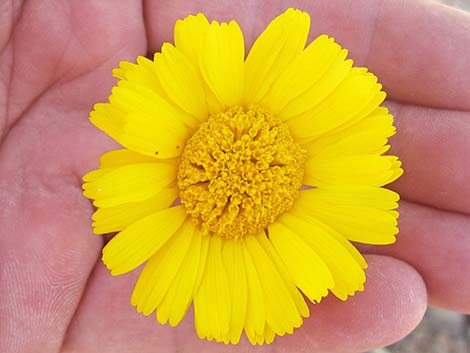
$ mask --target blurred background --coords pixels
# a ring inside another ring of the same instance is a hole
[[[388,347],[376,350],[369,353],[470,353],[470,323],[469,316],[434,308],[429,308],[421,324],[408,336],[402,340]]]
[[[369,353],[470,353],[470,316],[435,308],[429,308],[421,324],[408,336],[399,342],[388,347],[376,350]],[[438,2],[470,12],[470,0],[435,0]]]
[[[454,7],[459,8],[466,11],[470,11],[470,0],[435,0],[438,2],[449,5]]]

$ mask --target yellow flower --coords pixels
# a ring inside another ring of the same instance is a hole
[[[364,68],[352,67],[346,51],[324,34],[305,47],[309,29],[309,15],[291,8],[273,20],[256,41],[245,60],[243,35],[237,23],[208,22],[204,15],[189,16],[175,23],[175,45],[165,43],[153,61],[140,56],[135,64],[123,61],[114,73],[120,80],[113,89],[108,103],[95,104],[90,121],[126,148],[105,153],[100,160],[100,167],[84,176],[84,195],[93,200],[98,209],[93,216],[94,232],[98,234],[120,232],[103,248],[103,261],[114,276],[126,273],[145,263],[130,301],[140,312],[147,316],[155,311],[159,322],[176,326],[193,304],[196,330],[200,338],[238,344],[243,330],[251,344],[271,343],[275,336],[293,332],[310,313],[303,296],[316,304],[330,292],[342,300],[364,288],[366,262],[350,241],[372,244],[393,243],[397,232],[397,194],[382,187],[400,176],[402,171],[398,157],[382,155],[388,150],[387,139],[395,133],[392,117],[381,104],[386,97],[375,77]]]

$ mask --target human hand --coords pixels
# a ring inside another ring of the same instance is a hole
[[[426,292],[432,304],[459,311],[470,311],[470,258],[470,240],[467,234],[470,189],[466,182],[470,173],[466,148],[469,135],[470,85],[469,75],[470,19],[468,15],[423,2],[367,1],[267,2],[221,2],[209,5],[203,1],[148,1],[143,4],[132,0],[106,3],[102,1],[61,2],[44,0],[3,4],[0,13],[0,48],[1,102],[0,189],[2,204],[0,215],[0,352],[156,352],[229,351],[358,352],[391,343],[409,332],[421,318],[427,303]],[[122,60],[134,60],[137,55],[158,51],[163,41],[171,41],[174,21],[191,13],[204,12],[210,18],[227,21],[233,18],[239,22],[249,42],[257,37],[268,21],[290,5],[312,14],[312,38],[326,32],[348,49],[356,64],[366,66],[379,77],[390,97],[386,103],[395,115],[398,134],[392,140],[393,150],[404,162],[405,174],[393,187],[402,194],[400,231],[396,245],[377,248],[364,247],[364,251],[382,254],[366,256],[370,265],[365,291],[342,303],[331,296],[311,308],[311,316],[294,335],[278,337],[271,346],[253,347],[244,342],[234,348],[197,339],[190,316],[177,329],[159,325],[154,319],[136,314],[129,301],[137,271],[113,279],[99,260],[102,238],[91,234],[90,221],[91,205],[81,194],[81,175],[96,166],[97,157],[104,151],[115,148],[116,144],[92,126],[86,118],[94,102],[105,100],[114,81],[109,72]]]

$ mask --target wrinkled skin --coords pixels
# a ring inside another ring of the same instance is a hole
[[[51,352],[118,353],[199,352],[360,352],[394,342],[412,330],[422,317],[427,304],[470,313],[470,182],[470,74],[470,16],[426,1],[367,0],[267,1],[167,1],[107,0],[56,1],[51,0],[9,1],[0,2],[0,351],[6,353]],[[389,95],[387,104],[395,115],[399,133],[393,139],[393,151],[404,161],[405,175],[391,187],[402,194],[400,232],[396,245],[381,247],[363,247],[370,265],[366,290],[343,303],[331,296],[318,305],[311,306],[311,316],[295,334],[277,338],[271,346],[251,347],[244,338],[239,346],[226,346],[199,340],[193,328],[192,311],[178,328],[158,325],[153,316],[147,318],[136,313],[129,300],[138,270],[113,279],[99,260],[104,238],[92,234],[90,224],[92,205],[81,194],[81,174],[97,166],[98,155],[118,145],[87,122],[94,102],[106,100],[114,81],[110,70],[121,60],[131,60],[159,49],[163,41],[171,41],[174,21],[190,13],[205,12],[209,18],[224,20],[237,19],[246,35],[248,48],[269,20],[290,5],[312,14],[311,38],[326,32],[347,48],[357,65],[364,65],[377,74]]]

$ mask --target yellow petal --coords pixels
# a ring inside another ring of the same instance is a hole
[[[217,113],[223,111],[224,107],[218,100],[207,84],[203,79],[200,67],[200,60],[203,50],[204,40],[207,34],[209,27],[209,23],[203,14],[197,14],[196,16],[190,15],[184,19],[176,21],[174,32],[175,47],[183,53],[193,65],[198,76],[199,81],[202,81],[206,98],[208,109],[211,114]]]
[[[310,18],[308,14],[304,12],[290,8],[272,21],[258,38],[253,45],[246,60],[245,104],[250,104],[259,103],[278,77],[304,48],[308,35],[310,23]]]
[[[100,157],[100,168],[114,168],[130,164],[146,163],[157,162],[157,158],[154,156],[149,156],[143,155],[133,151],[126,149],[119,149],[117,150],[112,150],[105,153]]]
[[[133,292],[131,299],[131,305],[136,306],[137,311],[147,315],[153,312],[160,304],[166,295],[174,280],[189,249],[195,228],[190,220],[186,220],[182,225],[159,249],[149,260],[146,264],[140,275]]]
[[[264,337],[264,333],[266,324],[266,307],[262,285],[253,260],[247,249],[245,243],[243,248],[245,268],[246,270],[248,290],[247,306],[245,326],[245,333],[248,339],[252,344],[256,344],[260,335]]]
[[[303,297],[297,288],[294,282],[285,265],[279,255],[274,248],[271,242],[267,238],[267,237],[261,234],[257,234],[257,239],[260,244],[273,262],[275,263],[276,267],[283,279],[285,284],[289,290],[291,296],[295,302],[298,311],[302,317],[309,317],[309,309]]]
[[[119,233],[104,247],[102,260],[113,275],[117,275],[128,272],[139,266],[159,250],[166,242],[177,230],[185,220],[186,216],[185,209],[181,206],[177,206],[159,211],[134,223]]]
[[[398,232],[397,224],[398,212],[388,209],[396,206],[396,196],[393,192],[379,191],[373,188],[367,189],[362,187],[356,191],[341,189],[334,190],[328,197],[327,192],[320,189],[303,190],[296,201],[292,211],[305,216],[313,217],[337,231],[345,237],[350,240],[358,242],[372,244],[387,244],[395,242],[395,236]],[[341,194],[341,190],[344,190],[344,194]],[[315,194],[319,192],[318,196]]]
[[[171,326],[176,326],[182,320],[188,309],[194,297],[194,293],[197,289],[199,272],[198,271],[199,267],[204,268],[209,242],[208,243],[209,237],[204,237],[196,230],[194,234],[193,239],[188,252],[179,272],[178,273],[168,294],[163,301],[165,302],[167,297],[172,298],[172,304],[168,314],[169,315],[168,320]]]
[[[137,56],[137,64],[129,62],[123,61],[119,63],[119,68],[113,70],[113,75],[118,78],[122,80],[130,81],[142,87],[145,87],[154,91],[159,95],[164,96],[164,92],[156,75],[155,67],[155,63],[149,59],[142,56]]]
[[[275,333],[270,327],[268,324],[266,324],[263,333],[262,333],[253,337],[249,338],[250,343],[253,345],[263,345],[264,343],[269,344],[273,342],[275,337]]]
[[[396,129],[393,125],[393,118],[385,107],[379,107],[367,117],[350,127],[342,130],[324,135],[303,146],[307,151],[310,156],[315,156],[328,157],[365,154],[375,154],[379,155],[385,152],[389,146],[386,146],[388,138],[395,134]]]
[[[385,98],[385,93],[381,90],[382,86],[377,83],[377,78],[372,74],[361,68],[353,68],[348,73],[344,80],[325,98],[320,102],[314,100],[307,94],[301,96],[294,100],[287,107],[288,113],[284,112],[282,116],[287,119],[287,123],[293,136],[298,140],[307,141],[315,138],[333,130],[351,125],[359,121],[367,116],[381,104]]]
[[[145,98],[140,102],[129,103],[125,100],[131,96],[130,102],[137,96],[130,90],[122,86],[119,90],[114,90],[118,96],[127,96],[121,100],[127,104],[143,107],[142,109],[130,111],[125,107],[119,107],[120,99],[117,100],[115,104],[100,104],[95,105],[94,111],[90,113],[90,121],[98,128],[106,133],[122,145],[127,148],[138,153],[150,156],[157,156],[160,158],[172,158],[181,155],[185,143],[189,136],[189,130],[183,122],[175,118],[178,114],[172,115],[171,109],[165,112],[165,107],[163,103],[160,107],[161,112],[150,109],[148,103],[149,99]],[[166,119],[173,118],[173,122],[168,120],[163,121],[156,118],[161,117]]]
[[[188,248],[181,246],[177,250],[187,249],[186,253],[176,274],[160,304],[158,306],[156,313],[157,320],[162,324],[166,324],[169,320],[171,326],[175,326],[180,322],[187,311],[192,300],[197,272],[197,267],[200,259],[201,241],[202,237],[200,236],[199,232],[195,231],[191,239],[186,239],[185,242],[190,244]],[[172,266],[173,270],[179,266]],[[169,249],[169,254],[171,254],[171,249]]]
[[[239,342],[243,328],[245,323],[247,303],[247,282],[244,262],[243,245],[241,241],[237,240],[225,240],[223,247],[223,259],[228,278],[231,298],[231,311],[230,330],[227,338],[225,342],[235,344]]]
[[[84,192],[83,193],[87,198],[94,199],[95,206],[100,207],[111,207],[126,203],[141,201],[153,196],[158,193],[173,182],[176,178],[177,168],[177,164],[173,162],[161,162],[157,163],[144,163],[127,165],[112,170],[88,182],[83,185]]]
[[[293,231],[318,254],[328,267],[333,277],[334,285],[331,290],[336,296],[342,300],[346,300],[348,296],[352,295],[357,291],[362,291],[364,288],[365,274],[361,266],[346,248],[317,221],[310,217],[303,217],[305,211],[301,214],[297,213],[295,217],[288,213],[284,214],[279,221]]]
[[[216,339],[218,341],[224,341],[228,335],[229,329],[231,310],[231,304],[228,279],[222,258],[222,238],[217,236],[213,236],[210,238],[205,271],[200,286],[195,295],[194,300],[194,306],[195,324],[197,333],[200,338]]]
[[[342,49],[333,39],[325,35],[321,35],[314,40],[310,45],[297,56],[275,80],[269,91],[263,99],[262,104],[272,113],[279,116],[282,110],[293,100],[306,92],[314,86],[319,85],[326,94],[338,84],[341,79],[347,72],[349,68],[349,63],[345,63],[345,58],[348,52]],[[326,85],[328,79],[329,86]]]
[[[91,171],[85,174],[82,178],[83,181],[87,183],[92,182],[100,178],[114,169],[108,168],[100,168]]]
[[[218,100],[224,108],[240,105],[242,99],[244,87],[244,44],[243,35],[237,23],[231,20],[230,24],[213,21],[210,25],[203,43],[203,50],[199,59],[202,74],[207,84]]]
[[[178,189],[175,187],[164,189],[154,196],[142,201],[122,204],[113,207],[103,208],[99,208],[92,216],[93,222],[93,230],[95,234],[105,234],[120,231],[135,222],[155,212],[169,207],[178,198]]]
[[[121,79],[127,79],[127,73],[133,71],[133,70],[137,65],[131,62],[125,61],[121,61],[118,68],[113,69],[112,73],[114,77]]]
[[[309,89],[291,100],[288,104],[284,106],[278,115],[282,121],[286,121],[307,111],[318,105],[334,92],[347,76],[352,74],[352,70],[353,60],[345,60],[347,54],[347,50],[342,50],[319,80],[309,87]]]
[[[274,340],[275,334],[273,330],[268,326],[270,325],[266,325],[265,328],[264,335],[263,333],[264,338],[264,342],[267,344],[271,344]]]
[[[197,270],[197,274],[195,290],[194,289],[193,296],[194,296],[197,291],[198,290],[205,272],[205,269],[207,261],[207,256],[209,248],[210,238],[212,237],[206,236],[202,236],[201,255],[201,260],[199,263]]]
[[[136,87],[132,82],[126,81],[121,81],[118,86],[113,88],[113,93],[110,97],[111,105],[121,110],[125,115],[125,122],[123,128],[124,133],[123,138],[117,141],[129,149],[147,155],[156,155],[160,158],[172,158],[181,155],[185,143],[189,136],[189,131],[188,126],[196,126],[195,118],[177,108],[165,99],[156,94],[151,90],[141,87]],[[100,119],[104,116],[99,115],[96,120],[92,122],[99,127]]]
[[[200,13],[196,15],[190,15],[183,19],[180,19],[176,21],[174,29],[174,37],[175,47],[179,50],[193,63],[198,63],[200,54],[202,50],[203,41],[207,33],[209,27],[209,23],[207,19],[203,14]]]
[[[168,43],[164,43],[162,47],[162,53],[155,54],[156,73],[163,88],[168,97],[180,108],[200,121],[206,120],[208,116],[206,100],[203,86],[193,66],[185,56],[177,49],[172,45]]]
[[[163,126],[158,127],[158,123],[154,122],[153,123],[142,121],[141,116],[134,116],[131,123],[130,121],[125,127],[126,140],[122,144],[130,149],[135,150],[143,154],[150,155],[154,155],[162,159],[168,159],[180,156],[182,154],[185,144],[189,137],[189,132],[185,128],[178,132],[173,132],[162,125]]]
[[[305,202],[305,205],[321,204],[368,207],[387,210],[388,209],[394,209],[398,207],[399,195],[395,192],[388,189],[379,187],[355,185],[356,186],[333,185],[335,186],[328,186],[306,190],[301,190],[298,200],[293,204],[295,205],[299,202]]]
[[[179,129],[182,123],[188,127],[194,127],[198,126],[199,122],[196,118],[187,113],[182,109],[171,101],[162,88],[161,94],[146,86],[141,85],[133,81],[119,81],[117,85],[112,90],[112,94],[109,98],[110,103],[117,107],[127,114],[143,115],[144,116],[158,114],[149,118],[153,121],[157,121],[161,124],[165,124],[172,129]],[[126,116],[126,121],[129,121],[129,117]]]
[[[334,281],[328,268],[319,256],[307,245],[303,239],[279,222],[275,222],[269,226],[269,238],[282,259],[293,279],[297,287],[313,302],[319,302],[322,298],[328,294],[328,290],[333,287]]]
[[[307,215],[306,211],[303,215],[306,219],[312,218],[318,226],[322,227],[330,236],[335,238],[349,253],[352,256],[362,269],[367,269],[368,265],[365,259],[356,247],[347,239],[341,234],[336,231],[332,228],[323,223],[322,223],[310,214]]]
[[[401,164],[396,156],[358,155],[353,156],[341,156],[329,158],[312,157],[308,160],[305,166],[304,184],[316,186],[342,185],[383,186],[397,179],[402,173]]]
[[[100,157],[100,168],[89,172],[82,177],[83,181],[87,182],[91,182],[112,171],[119,167],[131,164],[159,162],[159,160],[154,156],[149,156],[143,155],[133,151],[126,149],[120,149],[116,150],[112,150],[105,153]]]
[[[258,241],[257,238],[265,234],[261,234],[257,236],[248,236],[244,237],[244,241],[255,266],[263,289],[266,312],[266,321],[270,328],[277,334],[282,336],[286,333],[292,333],[294,328],[299,327],[302,323],[302,319],[297,310],[296,305],[291,295],[275,265]]]
[[[122,145],[125,145],[124,128],[126,121],[125,113],[116,107],[108,103],[95,103],[92,113],[91,111],[89,119],[91,123],[111,137]]]
[[[170,158],[180,155],[182,147],[189,136],[187,127],[196,127],[199,123],[196,118],[179,107],[178,103],[182,104],[184,109],[188,106],[177,100],[177,104],[173,103],[167,93],[172,93],[168,87],[176,78],[172,80],[167,79],[163,88],[157,76],[157,64],[143,57],[137,57],[138,64],[122,62],[119,69],[114,70],[114,74],[121,79],[113,89],[108,103],[102,103],[95,105],[94,109],[90,114],[90,121],[97,127],[105,132],[122,145],[134,151],[151,156],[158,152],[160,158]],[[200,97],[194,88],[191,97],[193,101]],[[183,77],[182,73],[186,73],[179,64],[177,68],[181,74],[178,78]],[[161,68],[164,76],[166,66],[162,63]],[[173,67],[180,63],[173,60]],[[202,96],[202,106],[206,98]],[[188,82],[183,79],[179,81]]]

